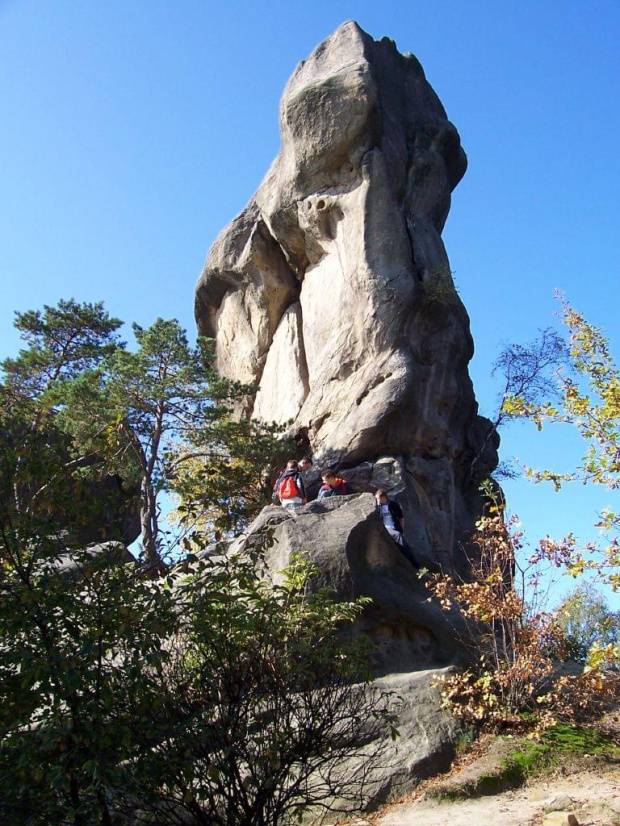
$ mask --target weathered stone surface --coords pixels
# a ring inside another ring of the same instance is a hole
[[[479,417],[467,366],[473,350],[467,314],[454,287],[441,234],[450,206],[451,192],[467,169],[459,136],[414,56],[399,54],[392,40],[373,41],[355,22],[347,22],[296,68],[284,91],[280,108],[281,150],[251,202],[216,239],[196,289],[196,317],[200,332],[216,338],[218,368],[225,376],[257,385],[256,395],[247,401],[246,412],[259,419],[283,423],[293,419],[292,430],[303,447],[314,452],[316,466],[329,463],[359,476],[381,456],[399,457],[408,528],[420,556],[448,568],[462,564],[461,539],[471,530],[481,507],[476,485],[497,464],[496,440],[487,438],[489,423]],[[373,490],[377,480],[372,477],[357,490]]]
[[[263,421],[272,421],[282,425],[297,416],[308,391],[308,380],[301,328],[301,305],[297,302],[289,307],[284,313],[272,341],[266,360],[261,383],[255,398],[254,409],[254,416]],[[288,409],[283,407],[279,398],[272,393],[271,389],[277,381],[288,387]]]
[[[248,534],[234,542],[230,552],[243,551],[260,537],[267,526],[272,527],[274,543],[266,553],[266,566],[276,581],[294,553],[304,553],[319,569],[314,585],[328,588],[338,600],[351,600],[363,596],[372,598],[355,629],[355,634],[365,634],[372,643],[370,663],[375,675],[441,666],[458,661],[464,655],[457,637],[466,630],[458,617],[446,614],[435,602],[429,601],[428,592],[414,567],[404,556],[385,530],[375,509],[373,496],[366,493],[311,502],[295,512],[277,506],[265,508],[249,529]]]
[[[367,763],[363,762],[364,752],[341,767],[346,777],[355,776],[357,771],[364,774],[362,807],[368,811],[387,801],[394,800],[412,790],[424,779],[446,770],[454,756],[459,729],[453,718],[441,709],[438,690],[434,684],[438,678],[446,674],[446,670],[430,670],[411,673],[391,674],[374,681],[375,690],[392,694],[392,709],[398,716],[398,737],[394,742],[390,742],[386,731],[386,742],[377,750],[377,741],[368,743],[365,748],[367,755],[376,753],[376,757]]]
[[[109,567],[127,564],[135,563],[135,558],[123,543],[118,541],[111,541],[89,546],[83,549],[67,552],[59,556],[52,561],[45,564],[46,569],[68,579],[81,579],[89,569],[99,569],[103,566]]]
[[[479,494],[475,487],[463,485],[447,459],[424,459],[420,457],[386,455],[350,468],[342,469],[337,472],[347,480],[353,492],[373,492],[383,487],[390,497],[399,502],[405,515],[405,536],[421,565],[430,569],[467,574],[469,562],[462,550],[474,530],[481,503]],[[306,474],[306,487],[311,498],[316,497],[320,483],[320,471],[316,470]]]
[[[407,560],[384,528],[370,492],[314,501],[294,511],[277,506],[265,507],[246,533],[231,544],[228,553],[247,553],[254,545],[264,547],[265,535],[271,532],[271,544],[264,553],[265,574],[270,581],[279,582],[294,553],[303,553],[318,570],[309,587],[327,587],[338,601],[370,596],[371,600],[351,631],[354,638],[362,634],[370,641],[369,664],[375,677],[373,688],[380,692],[393,692],[389,705],[398,718],[399,737],[392,743],[387,729],[377,738],[376,731],[361,743],[355,755],[338,769],[347,780],[359,786],[358,805],[367,810],[410,791],[423,779],[447,768],[453,756],[458,732],[456,721],[441,707],[437,688],[433,685],[445,665],[463,662],[464,651],[460,637],[468,631],[460,617],[447,613],[431,599],[418,570]],[[403,486],[404,465],[396,457],[386,457],[357,469],[357,483],[373,480]]]

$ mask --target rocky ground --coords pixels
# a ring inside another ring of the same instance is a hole
[[[512,746],[497,740],[488,740],[456,764],[449,775],[429,781],[407,798],[385,807],[371,816],[351,822],[349,826],[484,826],[490,824],[500,826],[620,826],[620,761],[617,756],[601,755],[570,758],[550,773],[539,776],[515,788],[507,788],[512,781],[502,775],[503,757]]]

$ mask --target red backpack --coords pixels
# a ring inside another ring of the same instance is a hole
[[[301,496],[296,482],[295,475],[291,475],[284,478],[279,488],[279,496],[280,500],[292,499]]]

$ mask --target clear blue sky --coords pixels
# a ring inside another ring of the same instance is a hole
[[[401,51],[415,52],[460,133],[471,163],[456,193],[444,236],[458,287],[470,315],[476,350],[472,374],[483,413],[492,411],[495,391],[489,369],[502,341],[526,341],[554,321],[553,288],[562,288],[571,302],[610,334],[614,351],[620,356],[620,334],[617,329],[620,163],[619,159],[620,7],[618,0],[452,0],[324,2],[212,2],[193,0],[0,0],[0,278],[0,357],[13,354],[19,345],[12,327],[13,312],[55,303],[60,297],[104,301],[111,313],[147,326],[159,315],[178,318],[193,331],[193,288],[208,249],[220,229],[246,204],[278,150],[277,106],[284,84],[298,61],[345,19],[356,19],[373,37],[392,36]],[[522,482],[507,484],[509,502],[531,537],[572,531],[591,538],[595,509],[613,502],[611,493],[578,488],[562,496]],[[579,455],[577,441],[558,433],[542,439],[525,425],[514,425],[505,432],[502,453],[539,465],[549,461],[565,467]]]

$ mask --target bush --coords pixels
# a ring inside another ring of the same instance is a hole
[[[0,802],[3,824],[111,824],[118,813],[130,815],[136,823],[187,824],[283,824],[296,819],[309,807],[329,807],[334,799],[357,801],[363,790],[368,753],[355,777],[346,774],[343,761],[382,732],[395,731],[386,696],[374,692],[365,669],[363,649],[352,645],[345,630],[361,609],[356,603],[334,604],[324,592],[307,589],[313,569],[300,558],[294,562],[281,585],[271,586],[258,575],[254,560],[237,557],[215,559],[189,556],[163,581],[144,580],[133,565],[111,566],[108,556],[76,553],[68,573],[63,556],[47,545],[23,551],[5,543],[2,550],[0,665],[2,746],[0,753]]]
[[[441,679],[443,703],[458,717],[482,727],[525,726],[543,728],[562,720],[581,722],[593,719],[618,698],[620,685],[617,672],[607,667],[608,656],[615,656],[615,646],[600,649],[590,668],[579,674],[557,678],[558,666],[569,655],[570,647],[557,615],[534,609],[538,571],[520,567],[516,554],[521,548],[521,535],[515,528],[514,518],[505,522],[500,508],[493,504],[490,514],[479,520],[471,549],[471,578],[467,581],[458,581],[439,573],[429,579],[427,586],[446,610],[456,609],[468,623],[471,633],[462,643],[469,648],[471,665],[464,670]]]

